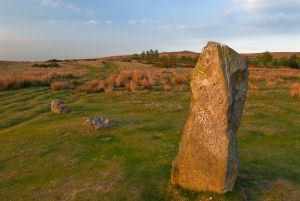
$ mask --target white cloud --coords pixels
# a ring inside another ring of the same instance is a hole
[[[49,19],[51,20],[46,20],[46,23],[51,24],[55,24],[57,21],[53,19]]]
[[[279,10],[283,10],[287,8],[293,8],[300,7],[300,1],[298,0],[232,0],[236,3],[240,4],[242,9],[243,9],[250,12],[255,11],[261,11],[277,9]]]
[[[162,25],[158,27],[159,29],[164,30],[197,30],[202,29],[206,27],[205,25],[195,24],[179,24],[175,25]]]
[[[91,16],[95,15],[95,11],[90,9],[86,11],[86,14],[90,16]]]
[[[113,24],[115,22],[108,20],[104,22],[107,24]]]
[[[128,23],[131,24],[141,24],[152,23],[152,24],[164,22],[162,20],[150,19],[142,19],[136,20],[138,19],[131,19],[133,20],[129,20]]]
[[[99,23],[95,20],[91,19],[89,20],[88,21],[89,24],[94,24],[95,25]]]
[[[45,6],[54,7],[55,8],[59,6],[62,2],[62,0],[40,0],[40,4],[41,3]]]
[[[136,20],[129,20],[128,23],[131,24],[137,24],[139,22]]]
[[[235,26],[251,26],[253,30],[255,29],[259,29],[264,32],[271,31],[278,33],[285,33],[289,31],[295,31],[299,30],[300,15],[299,11],[300,7],[300,0],[232,0],[235,6],[226,10],[225,9],[223,21],[227,19],[227,23],[231,24],[235,24]]]
[[[68,3],[67,8],[73,11],[74,12],[80,13],[81,12],[81,8],[75,5],[69,4]]]
[[[300,16],[299,15],[293,14],[277,13],[276,14],[272,14],[262,15],[261,17],[262,19],[275,21],[280,20],[298,20],[296,19]]]

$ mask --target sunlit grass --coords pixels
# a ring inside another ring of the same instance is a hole
[[[300,190],[300,148],[300,117],[299,98],[289,97],[291,83],[287,81],[277,85],[270,85],[260,80],[255,80],[250,83],[257,85],[258,89],[254,88],[255,92],[249,91],[240,129],[238,134],[240,165],[239,170],[239,176],[233,192],[222,195],[207,192],[203,193],[192,192],[170,185],[171,162],[176,156],[181,133],[188,113],[190,98],[190,92],[164,92],[160,91],[140,92],[125,92],[115,91],[108,93],[97,93],[93,94],[75,93],[71,90],[54,91],[47,87],[38,87],[9,91],[0,91],[0,200],[139,200],[207,200],[211,197],[215,200],[233,201],[238,200],[288,200],[297,201]],[[85,118],[97,115],[102,115],[112,120],[114,124],[112,128],[99,132],[93,130],[83,125]],[[71,113],[64,115],[58,115],[50,113],[50,106],[51,100],[56,98],[63,99],[69,106]]]

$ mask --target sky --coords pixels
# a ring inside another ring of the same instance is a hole
[[[161,51],[176,51],[187,50],[200,52],[208,41],[216,41],[228,45],[241,53],[272,51],[300,51],[300,0],[0,0],[0,60],[44,60],[51,59],[92,58],[115,55],[138,53],[151,48]]]

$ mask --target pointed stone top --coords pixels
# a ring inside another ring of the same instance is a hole
[[[214,41],[209,41],[207,44],[207,46],[214,45],[214,46],[216,45],[220,45],[222,44]]]
[[[206,46],[205,48],[213,46],[217,46],[216,47],[218,46],[221,47],[228,47],[228,46],[222,43],[217,42],[213,41],[209,41]]]

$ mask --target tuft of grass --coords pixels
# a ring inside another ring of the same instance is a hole
[[[126,83],[124,78],[120,73],[117,77],[116,75],[115,82],[114,86],[117,88],[120,88],[125,86]]]
[[[64,82],[54,81],[56,82],[52,82],[51,85],[51,89],[54,91],[58,91],[66,89],[70,89],[74,88],[74,85],[72,83],[68,83]]]
[[[137,85],[136,85],[135,81],[131,80],[130,82],[125,85],[125,88],[126,90],[131,92],[136,91],[136,89]]]
[[[162,85],[162,87],[164,92],[168,92],[172,90],[172,88],[170,84],[166,84]]]
[[[153,81],[145,78],[141,80],[140,83],[143,88],[143,90],[152,90],[153,85]]]
[[[105,85],[104,81],[92,80],[88,82],[87,82],[83,88],[83,91],[87,93],[91,93],[102,92],[105,90]]]
[[[189,78],[182,76],[176,76],[173,80],[167,77],[163,76],[158,72],[141,72],[134,70],[135,71],[124,70],[117,74],[112,74],[102,81],[105,83],[104,91],[107,92],[113,91],[114,89],[118,89],[123,88],[128,91],[136,91],[136,89],[146,90],[148,91],[152,90],[154,86],[161,86],[162,90],[169,91],[175,83],[175,85],[180,92],[185,85],[189,85]],[[92,82],[90,81],[85,84],[84,91],[91,93],[99,92],[99,90],[95,90],[98,81],[94,81]]]
[[[114,82],[115,84],[114,77],[115,76],[110,76],[103,82],[105,83],[104,87],[104,91],[107,92],[109,92],[113,91],[114,87]]]
[[[172,82],[176,87],[178,90],[178,91],[182,91],[183,89],[184,84],[188,83],[185,77],[181,76],[177,76],[179,75],[175,76],[174,76],[172,80]]]
[[[42,72],[36,71],[28,71],[24,72],[19,75],[8,74],[0,77],[0,90],[16,89],[24,87],[35,86],[49,86],[54,79],[70,79],[75,78],[74,74],[71,72],[66,72],[51,70],[53,71],[46,72],[40,71]]]
[[[300,98],[300,84],[299,83],[295,83],[293,84],[292,85],[290,91],[290,96],[292,97],[296,97]]]

